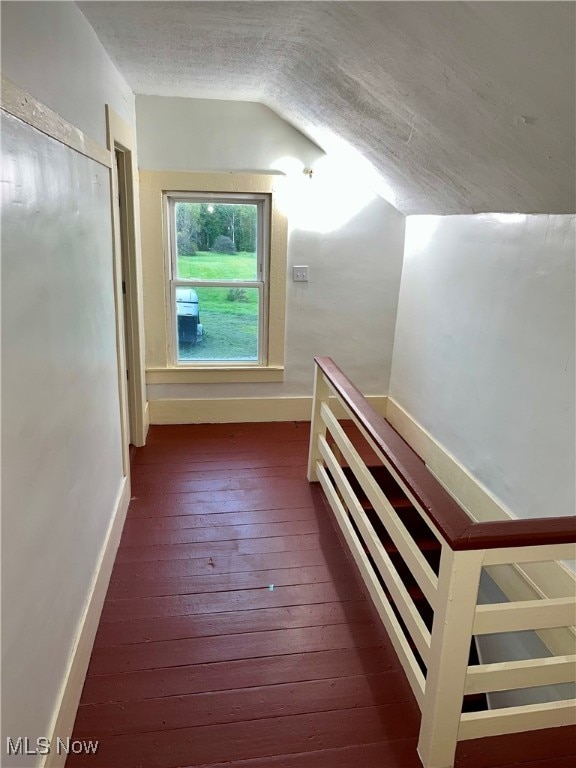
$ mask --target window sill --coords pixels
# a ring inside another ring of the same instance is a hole
[[[257,366],[204,367],[196,366],[187,368],[147,368],[146,373],[146,384],[155,384],[216,383],[271,383],[284,381],[284,366]]]

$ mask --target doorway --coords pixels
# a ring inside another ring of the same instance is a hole
[[[141,302],[141,272],[138,231],[139,218],[137,170],[134,156],[135,140],[132,128],[107,105],[108,147],[112,156],[111,188],[112,194],[111,200],[114,250],[114,269],[118,381],[124,474],[129,475],[129,446],[144,446],[148,425],[144,363],[143,322]]]
[[[125,427],[125,440],[129,445],[134,443],[135,428],[134,417],[134,399],[131,392],[130,380],[134,378],[133,357],[131,353],[132,339],[132,326],[130,284],[129,274],[130,266],[128,255],[128,237],[127,218],[128,206],[126,184],[126,170],[127,152],[123,151],[115,146],[114,151],[114,192],[115,220],[118,224],[115,233],[115,243],[118,254],[117,263],[120,271],[121,297],[121,310],[118,314],[121,327],[124,350],[124,361],[123,370],[125,375],[124,388],[126,395],[126,411],[124,419]]]

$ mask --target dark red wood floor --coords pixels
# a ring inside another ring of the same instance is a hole
[[[309,432],[307,423],[152,427],[146,447],[137,451],[132,466],[133,496],[106,600],[75,725],[74,739],[97,739],[101,743],[95,756],[69,756],[67,768],[193,768],[419,768],[416,744],[420,716],[390,643],[371,611],[337,537],[318,488],[307,483],[305,470]],[[550,730],[516,736],[481,740],[461,744],[456,765],[460,768],[512,768],[557,768],[574,765],[565,741]]]

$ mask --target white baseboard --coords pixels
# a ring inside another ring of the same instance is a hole
[[[312,397],[274,397],[272,398],[230,398],[198,399],[166,399],[149,401],[150,423],[154,425],[172,424],[219,423],[292,421],[309,421],[311,416]],[[367,396],[367,400],[379,413],[384,414],[386,406],[386,396]],[[338,416],[344,416],[343,410]]]
[[[442,445],[421,425],[414,419],[392,398],[388,396],[386,406],[386,418],[420,457],[439,481],[474,520],[483,521],[514,518],[513,514]],[[531,600],[543,597],[551,598],[572,597],[576,592],[576,574],[561,562],[542,562],[517,565],[490,566],[487,572],[510,601]],[[572,628],[540,630],[538,634],[554,655],[574,654],[575,633]]]
[[[130,498],[130,477],[125,477],[122,481],[113,513],[97,564],[78,629],[76,639],[63,682],[58,702],[55,708],[49,735],[51,744],[55,744],[58,737],[64,740],[71,736],[100,617],[123,527]],[[66,754],[58,754],[55,749],[41,761],[40,768],[63,768],[66,760]]]

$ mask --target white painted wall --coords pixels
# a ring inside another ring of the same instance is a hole
[[[134,124],[134,95],[108,56],[93,30],[75,3],[65,1],[43,2],[21,2],[8,0],[2,2],[2,47],[1,52],[2,74],[26,90],[56,112],[64,119],[104,145],[106,141],[105,117],[102,105],[108,102],[125,121]]]
[[[346,153],[325,155],[320,149],[265,107],[258,104],[137,96],[136,107],[140,167],[144,170],[216,171],[287,172],[282,204],[288,215],[289,227],[285,382],[278,384],[169,384],[148,386],[148,399],[179,398],[310,396],[312,389],[314,355],[330,355],[367,394],[387,394],[403,248],[404,217],[370,189],[360,163],[352,161]],[[309,283],[292,283],[292,265],[309,265]],[[306,165],[316,169],[311,181],[301,173]]]
[[[148,170],[173,170],[257,172],[272,169],[276,161],[285,156],[296,156],[306,165],[311,165],[324,154],[320,148],[263,104],[244,101],[228,101],[201,99],[171,98],[138,95],[136,99],[138,127],[139,161],[142,168]]]
[[[116,503],[123,476],[121,448],[112,269],[109,170],[9,116],[2,120],[2,632],[2,766],[36,766],[36,757],[5,757],[6,736],[48,737],[99,556]],[[105,101],[134,123],[131,94],[74,3],[2,3],[2,73],[95,138],[104,143]]]
[[[518,518],[574,514],[575,508],[574,468],[575,464],[574,376],[575,324],[574,290],[575,216],[537,216],[486,214],[473,216],[407,217],[405,255],[396,330],[390,394]]]

